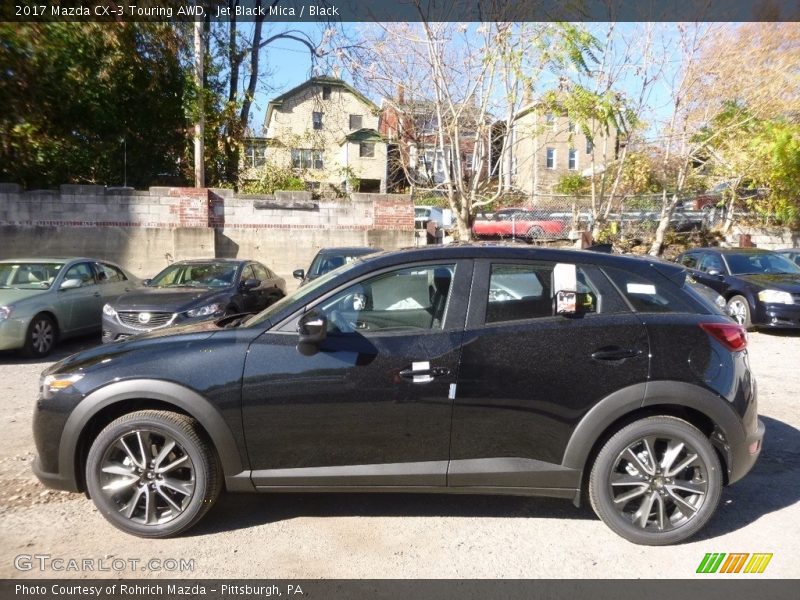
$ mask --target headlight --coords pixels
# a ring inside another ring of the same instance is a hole
[[[762,302],[776,304],[794,304],[792,296],[789,292],[774,290],[763,290],[758,293],[758,299]]]
[[[222,304],[218,303],[214,303],[195,309],[190,310],[186,313],[188,317],[199,317],[212,315],[222,311]]]
[[[85,376],[79,373],[73,373],[71,374],[60,374],[48,375],[41,380],[40,389],[42,398],[49,399],[57,392],[68,388]]]
[[[108,303],[103,306],[103,310],[102,308],[104,314],[110,317],[115,317],[116,313],[115,309]]]
[[[7,319],[10,315],[12,311],[11,307],[7,306],[0,306],[0,321]]]

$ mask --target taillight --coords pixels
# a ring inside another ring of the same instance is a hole
[[[728,349],[732,351],[739,351],[745,349],[747,345],[747,333],[745,328],[741,325],[730,323],[701,323],[699,326],[705,331],[721,343]]]

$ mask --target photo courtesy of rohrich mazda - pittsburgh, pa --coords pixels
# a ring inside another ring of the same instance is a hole
[[[672,545],[696,535],[715,513],[724,486],[734,484],[751,470],[761,451],[764,427],[757,414],[756,385],[749,366],[746,331],[687,283],[687,272],[678,265],[599,253],[520,246],[458,244],[378,253],[356,259],[312,281],[253,316],[235,315],[178,325],[76,353],[43,371],[33,425],[37,454],[33,471],[49,487],[87,494],[110,524],[132,535],[155,538],[183,534],[204,516],[223,488],[230,492],[361,492],[382,491],[546,496],[589,505],[613,531],[635,544]]]

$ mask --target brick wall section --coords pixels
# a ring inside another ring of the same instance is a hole
[[[0,184],[0,259],[31,255],[91,255],[116,260],[141,277],[150,277],[171,260],[214,256],[260,259],[286,278],[290,289],[295,285],[290,272],[296,268],[307,268],[312,257],[321,247],[371,245],[391,249],[412,246],[414,241],[414,209],[409,195],[353,194],[351,198],[338,201],[314,200],[306,192],[277,192],[274,197],[235,195],[231,190],[155,187],[142,191],[81,185],[62,185],[59,191],[24,191],[14,184]]]

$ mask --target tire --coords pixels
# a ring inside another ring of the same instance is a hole
[[[216,453],[195,420],[185,415],[159,410],[145,410],[127,414],[110,423],[95,439],[88,454],[86,466],[87,489],[97,509],[112,525],[125,532],[144,538],[161,538],[177,535],[189,529],[199,521],[215,502],[221,488],[221,471]]]
[[[658,546],[682,542],[698,532],[714,514],[721,495],[723,476],[719,459],[709,440],[695,427],[680,419],[668,416],[655,416],[637,421],[623,428],[609,439],[598,454],[591,471],[589,485],[590,502],[595,512],[606,525],[619,535],[636,544]],[[647,458],[653,454],[658,464],[651,464]],[[671,457],[670,465],[664,464]]]
[[[749,304],[746,298],[740,295],[733,295],[728,301],[726,311],[729,316],[735,321],[744,327],[748,330],[752,330],[751,312]]]
[[[25,343],[23,347],[23,354],[28,357],[35,358],[41,358],[50,354],[55,347],[58,337],[58,328],[54,320],[49,316],[45,314],[38,314],[32,319],[26,332]]]
[[[545,233],[541,226],[533,226],[526,232],[526,240],[530,243],[540,240],[545,238]]]

